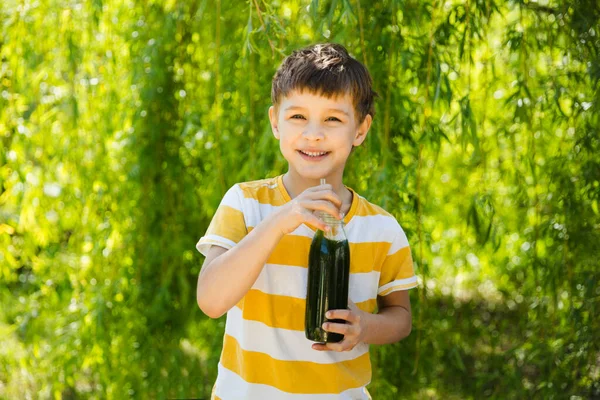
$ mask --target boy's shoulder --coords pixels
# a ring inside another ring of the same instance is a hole
[[[271,178],[266,178],[258,180],[242,182],[237,183],[241,190],[246,191],[255,191],[263,189],[272,189],[277,188],[278,182],[278,177],[273,177]]]
[[[358,197],[357,208],[355,212],[355,216],[360,217],[361,222],[360,225],[366,224],[370,226],[375,226],[383,235],[404,235],[403,228],[396,217],[381,206],[375,203],[370,201],[361,195],[353,191],[356,196]]]
[[[284,203],[286,199],[285,200],[284,192],[281,187],[282,183],[280,175],[275,177],[262,179],[258,180],[242,182],[238,182],[234,186],[244,198],[257,200],[260,203],[267,203],[273,205],[280,205]]]
[[[358,196],[358,210],[359,215],[364,216],[378,216],[389,217],[395,219],[395,217],[381,206],[370,201],[363,196],[359,194],[353,190],[354,194]]]

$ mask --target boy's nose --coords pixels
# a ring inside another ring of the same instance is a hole
[[[303,136],[308,139],[315,140],[319,140],[324,138],[324,135],[323,130],[321,126],[317,124],[311,124],[306,126],[302,133]]]

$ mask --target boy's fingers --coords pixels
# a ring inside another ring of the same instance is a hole
[[[333,203],[336,207],[341,208],[342,204],[341,198],[331,189],[329,187],[328,189],[316,190],[310,193],[309,197],[314,200],[318,200],[322,199],[327,200]]]
[[[336,218],[340,218],[341,216],[339,207],[337,207],[329,201],[325,200],[318,200],[316,202],[320,210],[324,211],[330,214]]]
[[[326,343],[324,344],[320,343],[316,343],[312,345],[312,349],[320,351],[338,351],[336,352],[348,351],[352,350],[354,347],[348,342],[344,340],[342,342],[334,343]]]
[[[323,198],[333,203],[338,209],[342,207],[342,201],[340,197],[334,192],[332,190],[328,190],[323,193]]]
[[[349,351],[353,349],[354,347],[350,342],[345,339],[340,342],[334,343],[326,343],[327,348],[332,351],[342,352],[345,351]]]
[[[312,345],[312,347],[314,350],[323,351],[332,351],[325,345],[327,344],[318,343],[316,343]]]
[[[329,190],[333,189],[333,186],[330,184],[322,184],[324,185],[319,185],[311,187],[307,189],[306,188],[306,192],[315,192],[325,190]]]
[[[307,212],[303,215],[305,216],[305,220],[304,222],[314,226],[317,227],[323,231],[325,231],[329,229],[328,225],[324,223],[321,219],[317,218],[313,213]]]
[[[347,335],[352,333],[354,330],[353,326],[349,324],[344,324],[327,322],[325,323],[324,323],[322,328],[328,332],[334,333],[338,333],[343,335]]]
[[[322,211],[326,212],[330,214],[336,218],[340,218],[340,213],[339,209],[335,207],[332,203],[326,200],[317,200],[314,201],[303,203],[303,206],[308,209],[315,211]]]
[[[331,319],[342,319],[350,322],[353,323],[359,322],[359,319],[357,314],[348,309],[341,309],[337,310],[331,310],[326,313],[326,318]]]

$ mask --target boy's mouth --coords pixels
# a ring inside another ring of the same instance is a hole
[[[301,155],[302,159],[303,158],[310,161],[318,161],[324,159],[330,152],[323,151],[319,152],[311,152],[299,150],[296,151]]]

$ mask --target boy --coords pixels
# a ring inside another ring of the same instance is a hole
[[[417,285],[410,251],[405,234],[393,216],[342,184],[343,170],[353,147],[360,145],[365,139],[374,115],[373,100],[377,94],[372,90],[370,74],[362,64],[349,56],[345,48],[337,44],[317,44],[295,52],[284,60],[273,78],[272,99],[269,115],[272,130],[289,165],[287,173],[274,178],[236,184],[225,195],[205,235],[198,241],[197,248],[206,258],[198,279],[197,298],[199,307],[210,317],[217,318],[227,312],[224,342],[212,399],[370,399],[366,386],[372,378],[368,344],[395,343],[411,332],[411,314],[408,290]],[[326,225],[314,215],[313,211],[324,211],[345,222],[351,257],[349,309],[329,311],[327,319],[345,319],[345,324],[326,322],[323,329],[343,334],[344,340],[338,343],[316,344],[304,338],[304,318],[309,247],[316,229],[326,229]],[[320,178],[325,178],[327,183],[320,186]]]

